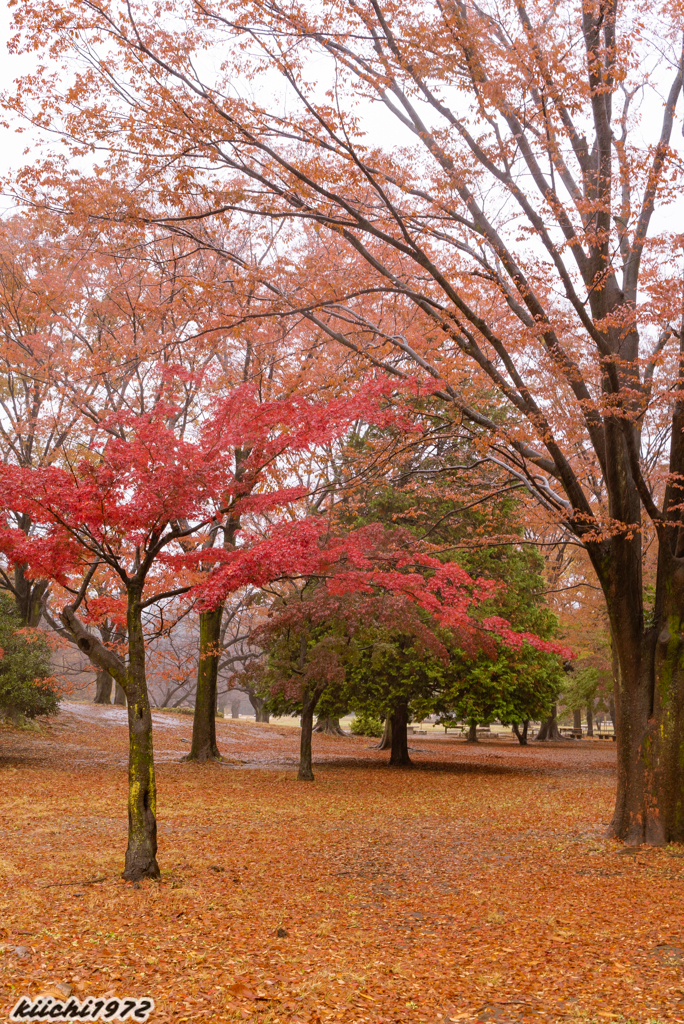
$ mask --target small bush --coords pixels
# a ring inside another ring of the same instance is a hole
[[[373,737],[381,737],[383,733],[383,723],[376,717],[366,712],[362,712],[356,714],[350,725],[352,734]]]
[[[0,648],[2,652],[0,659],[0,711],[13,722],[19,722],[22,717],[32,719],[38,716],[53,714],[57,711],[59,701],[50,672],[50,648],[44,636],[36,630],[21,632],[22,624],[9,595],[0,594]]]

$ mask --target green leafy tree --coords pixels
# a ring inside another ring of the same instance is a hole
[[[467,721],[471,727],[469,739],[476,739],[475,726],[498,720],[503,724],[512,725],[521,744],[527,743],[527,728],[529,721],[543,719],[549,714],[558,697],[564,682],[561,660],[558,655],[538,650],[526,644],[517,649],[498,644],[495,654],[485,650],[473,659],[459,652],[452,652],[448,674],[449,680],[444,696],[445,718]],[[473,549],[463,560],[464,568],[471,573],[497,580],[502,585],[495,595],[481,610],[482,615],[497,615],[508,620],[516,631],[532,633],[548,641],[556,634],[558,627],[556,616],[549,609],[544,600],[543,558],[535,548],[513,544]]]
[[[58,698],[50,671],[50,648],[44,636],[36,630],[23,628],[23,622],[8,594],[0,594],[0,646],[2,653],[0,660],[0,708],[6,717],[15,722],[19,722],[22,716],[31,719],[43,715],[54,714],[58,708]]]
[[[383,725],[381,721],[378,717],[366,712],[361,712],[356,714],[351,723],[351,732],[355,735],[371,737],[381,737],[383,733]]]
[[[391,485],[368,486],[363,500],[355,508],[358,523],[378,521],[407,530],[431,544],[433,552],[443,561],[456,561],[473,578],[487,579],[500,584],[494,596],[480,606],[476,615],[481,621],[492,616],[506,619],[516,631],[533,633],[547,641],[555,636],[559,626],[544,597],[544,558],[522,534],[522,506],[509,482],[502,481],[496,468],[476,458],[471,438],[435,417],[432,433],[404,453],[403,460],[395,469]],[[560,657],[534,649],[528,643],[517,649],[485,638],[476,651],[459,649],[457,638],[444,634],[444,641],[449,651],[449,668],[440,663],[428,664],[412,657],[411,638],[392,637],[394,656],[381,660],[377,649],[356,670],[357,679],[366,672],[364,711],[391,718],[388,701],[408,705],[409,714],[416,718],[435,711],[443,721],[469,721],[471,739],[476,739],[476,725],[498,720],[513,727],[521,743],[526,743],[528,721],[545,718],[550,712],[564,683]],[[396,666],[397,678],[390,678]]]

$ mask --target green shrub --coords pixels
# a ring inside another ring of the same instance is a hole
[[[0,648],[2,652],[0,659],[0,712],[15,722],[22,716],[31,719],[41,715],[53,714],[57,711],[59,700],[50,671],[50,648],[44,636],[37,631],[21,632],[22,624],[9,595],[0,594]]]
[[[369,713],[363,712],[355,714],[350,726],[352,734],[373,737],[381,737],[383,734],[383,724],[378,718]]]

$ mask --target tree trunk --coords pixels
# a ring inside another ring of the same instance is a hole
[[[238,699],[238,701],[231,701],[231,719],[239,719],[240,715],[240,709],[241,703]]]
[[[255,721],[258,723],[263,723],[268,724],[270,720],[270,715],[268,711],[264,709],[265,704],[265,700],[252,692],[248,692],[248,698],[255,712]]]
[[[99,704],[110,705],[111,701],[113,682],[113,678],[106,669],[98,668],[96,678],[96,694],[94,699],[94,703]]]
[[[312,743],[313,721],[315,710],[320,694],[316,691],[310,695],[307,689],[304,694],[302,705],[300,749],[300,756],[298,780],[303,781],[315,781],[312,769]]]
[[[655,845],[684,841],[684,601],[684,559],[673,557],[661,540],[654,612],[656,627],[642,631],[641,643],[637,646],[627,630],[618,631],[618,622],[612,623],[619,661],[618,685],[615,700],[618,754],[618,782],[615,811],[609,834],[634,847],[643,843]]]
[[[520,745],[526,746],[528,743],[527,737],[528,733],[529,720],[524,720],[522,724],[522,733],[520,730],[519,723],[513,723],[512,727]]]
[[[477,735],[477,723],[474,719],[470,721],[469,730],[467,739],[466,743],[475,743],[479,742]]]
[[[381,750],[392,749],[392,721],[391,716],[387,716],[384,721],[383,734],[379,744],[377,744],[375,748]]]
[[[80,598],[74,604],[65,606],[60,613],[62,623],[81,651],[85,654],[100,668],[106,669],[124,687],[128,705],[129,745],[128,833],[128,840],[123,877],[134,882],[144,877],[159,878],[161,874],[157,863],[156,790],[152,734],[152,720],[145,674],[145,647],[143,631],[141,602],[143,583],[139,577],[129,581],[127,590],[128,662],[108,647],[85,627],[75,614]]]
[[[408,749],[408,742],[407,729],[409,717],[408,704],[401,704],[394,708],[391,717],[391,747],[390,766],[403,767],[411,765]]]
[[[582,739],[582,716],[581,709],[573,710],[573,734],[575,738]]]
[[[144,877],[160,878],[160,871],[157,863],[156,786],[153,753],[152,721],[145,675],[145,651],[139,592],[133,591],[128,594],[128,615],[129,661],[126,676],[126,694],[128,703],[129,749],[128,845],[123,876],[127,880],[136,881]]]
[[[126,706],[127,701],[126,694],[122,686],[117,682],[115,689],[115,694],[113,704],[119,706]]]
[[[547,719],[543,721],[539,732],[537,736],[537,741],[552,740],[562,740],[562,736],[559,731],[557,721],[557,707],[555,704],[552,709],[552,713]]]
[[[327,735],[331,735],[344,736],[345,734],[341,727],[339,718],[319,717],[313,731],[316,733],[321,733]]]
[[[193,721],[193,730],[190,753],[182,760],[204,762],[221,759],[216,739],[216,711],[218,672],[221,642],[221,623],[223,607],[221,604],[217,609],[200,613],[200,639],[197,687]]]
[[[593,727],[594,722],[593,719],[593,710],[590,705],[586,707],[587,727],[587,736],[592,736],[592,738],[594,734]]]
[[[26,565],[16,564],[14,570],[15,604],[19,615],[24,625],[35,628],[39,625],[42,615],[43,599],[48,590],[49,584],[46,580],[32,581],[26,575]]]

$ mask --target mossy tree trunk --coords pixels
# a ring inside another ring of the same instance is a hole
[[[127,618],[129,645],[129,661],[126,679],[121,681],[127,697],[129,730],[129,787],[128,810],[129,833],[123,877],[134,882],[144,877],[159,878],[160,872],[157,862],[156,785],[153,752],[152,723],[145,673],[145,651],[141,612],[141,592],[133,588],[129,589]]]
[[[108,671],[124,690],[127,698],[129,734],[128,840],[123,877],[133,882],[145,877],[160,878],[160,871],[157,863],[156,786],[153,754],[152,723],[145,673],[145,649],[142,622],[142,581],[129,581],[127,617],[128,633],[128,664],[83,625],[76,615],[78,602],[63,609],[60,617],[63,624],[78,646],[97,666]]]

